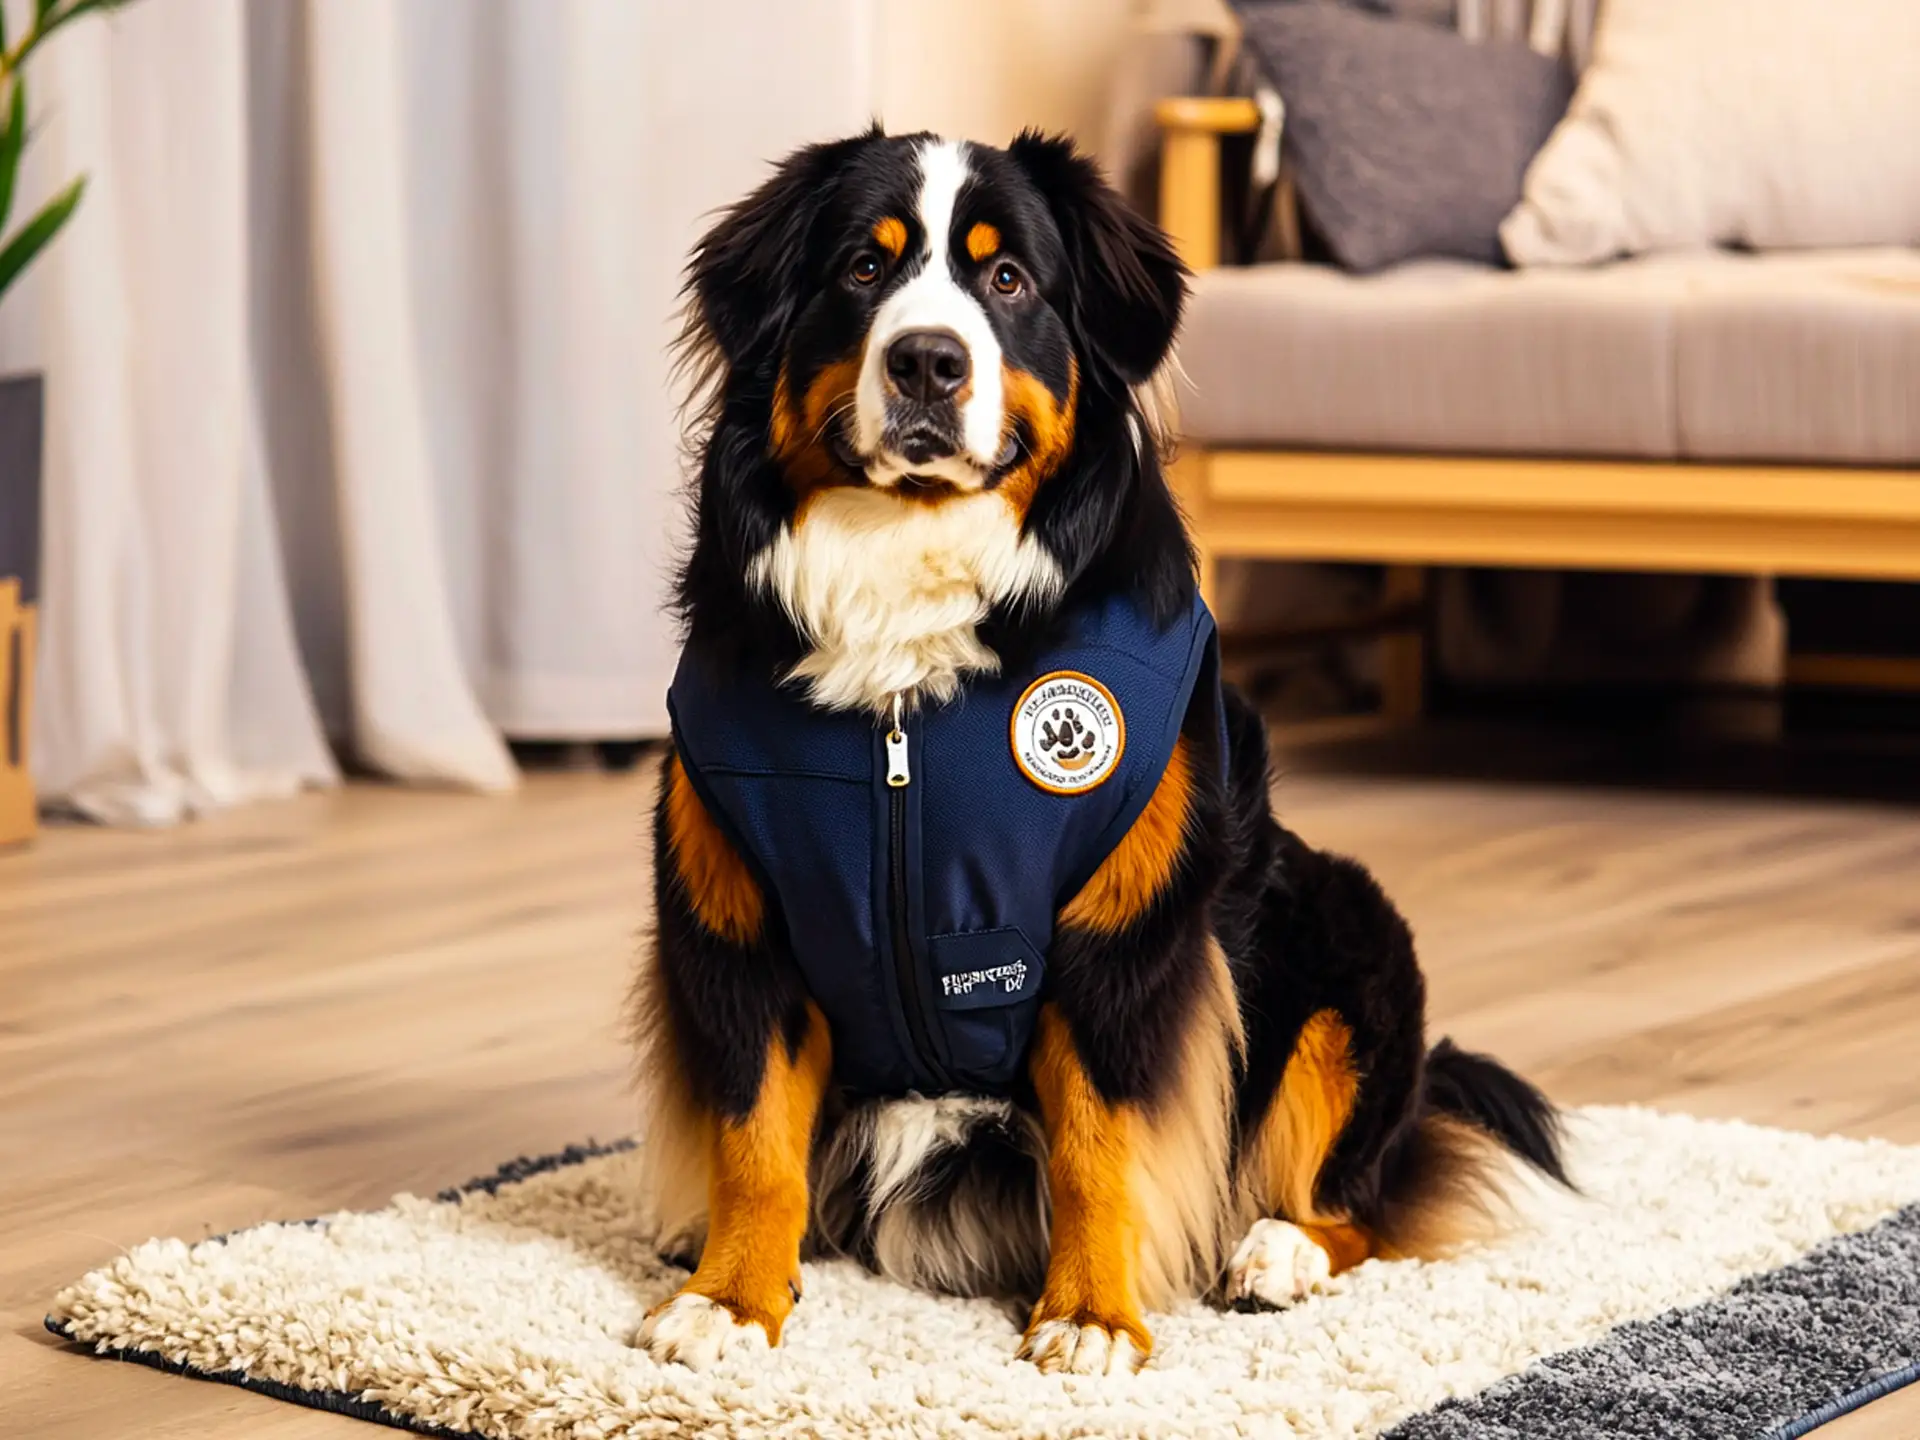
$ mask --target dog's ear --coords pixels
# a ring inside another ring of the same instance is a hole
[[[729,369],[747,368],[769,354],[794,319],[800,296],[811,228],[833,190],[833,183],[853,154],[882,134],[877,123],[868,133],[842,140],[807,146],[789,155],[757,190],[726,210],[695,247],[687,269],[688,333],[683,345],[702,349],[702,341],[718,351]]]
[[[1185,299],[1187,272],[1161,228],[1135,212],[1106,181],[1093,161],[1077,151],[1070,140],[1027,130],[1016,139],[1008,151],[1042,193],[1065,242],[1073,275],[1072,320],[1083,340],[1130,385],[1143,384],[1159,367],[1171,349]]]

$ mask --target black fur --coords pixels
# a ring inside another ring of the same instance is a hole
[[[1350,1030],[1353,1068],[1361,1078],[1353,1112],[1319,1176],[1316,1199],[1324,1212],[1349,1215],[1371,1230],[1390,1229],[1395,1208],[1431,1180],[1432,1147],[1420,1123],[1435,1111],[1472,1123],[1554,1179],[1569,1184],[1560,1153],[1557,1114],[1540,1092],[1488,1057],[1470,1054],[1443,1040],[1429,1052],[1425,1040],[1425,985],[1408,926],[1370,874],[1352,859],[1315,850],[1273,818],[1268,805],[1268,759],[1264,726],[1243,696],[1227,691],[1233,775],[1225,824],[1236,868],[1214,904],[1213,922],[1234,968],[1247,1034],[1246,1074],[1239,1091],[1238,1132],[1244,1141],[1270,1107],[1300,1031],[1315,1012],[1331,1009]]]
[[[887,137],[878,131],[800,150],[754,193],[730,209],[699,244],[688,269],[686,356],[696,370],[711,351],[722,373],[700,429],[692,540],[673,592],[689,645],[726,663],[784,670],[804,653],[806,643],[779,606],[747,580],[748,566],[794,514],[797,499],[767,450],[776,384],[783,361],[797,387],[827,363],[856,352],[874,307],[914,270],[910,260],[870,293],[851,291],[839,278],[882,214],[910,214],[919,178],[914,153],[928,136]],[[1133,215],[1066,140],[1028,133],[1006,152],[970,146],[975,177],[961,203],[1009,233],[1033,279],[1039,302],[993,323],[1012,357],[1064,396],[1067,354],[1077,356],[1081,376],[1073,451],[1064,467],[1040,486],[1025,525],[1055,557],[1068,580],[1063,606],[1122,585],[1136,587],[1159,618],[1183,612],[1194,590],[1193,557],[1155,450],[1130,393],[1159,367],[1171,348],[1185,294],[1185,272],[1161,232]],[[983,627],[983,636],[1010,664],[1049,638],[1057,607],[1000,606]]]
[[[1227,800],[1219,782],[1218,742],[1209,711],[1196,705],[1190,713],[1184,735],[1192,749],[1193,789],[1184,829],[1182,863],[1133,924],[1113,935],[1062,927],[1056,933],[1050,956],[1051,992],[1069,1025],[1079,1057],[1096,1087],[1111,1101],[1155,1101],[1166,1082],[1208,972],[1209,907],[1229,855],[1216,822]]]
[[[1083,356],[1103,362],[1091,367],[1102,382],[1138,385],[1148,380],[1164,360],[1172,342],[1186,295],[1186,271],[1162,231],[1135,213],[1103,179],[1096,166],[1065,139],[1028,131],[1019,136],[1006,154],[1043,197],[1065,248],[1064,312]]]
[[[675,865],[665,863],[655,866],[656,945],[663,962],[660,972],[664,1019],[681,1072],[696,1103],[715,1115],[737,1118],[748,1114],[760,1089],[770,1042],[777,1032],[784,1038],[790,1055],[797,1054],[807,1026],[807,995],[797,967],[784,951],[779,924],[769,924],[751,944],[738,945],[708,930],[691,908]],[[672,855],[665,786],[654,816],[655,855]]]
[[[877,128],[861,136],[806,147],[789,157],[758,190],[728,210],[697,246],[689,266],[688,287],[702,322],[727,362],[733,381],[762,380],[770,387],[787,336],[812,289],[807,271],[819,261],[818,221],[837,200],[853,161],[881,139]]]
[[[1190,603],[1195,583],[1192,551],[1151,439],[1137,423],[1130,389],[1153,377],[1171,350],[1186,295],[1186,271],[1159,228],[1142,221],[1100,177],[1096,168],[1064,139],[1026,132],[1007,154],[1043,199],[1064,247],[1064,271],[1058,283],[1059,306],[1075,339],[1083,376],[1074,451],[1065,468],[1040,489],[1027,525],[1059,560],[1070,582],[1065,602],[1133,587],[1160,619],[1178,615]]]
[[[1572,1187],[1561,1156],[1561,1127],[1559,1114],[1537,1089],[1489,1057],[1457,1048],[1450,1039],[1442,1038],[1427,1055],[1427,1103],[1436,1110],[1473,1123],[1499,1139],[1510,1150],[1563,1185]]]
[[[1044,1139],[1036,1126],[1019,1115],[988,1114],[967,1131],[959,1144],[932,1150],[908,1192],[893,1202],[915,1213],[916,1229],[939,1226],[962,1210],[1037,1221],[1046,1160]],[[833,1142],[820,1148],[813,1170],[813,1223],[809,1238],[814,1253],[849,1258],[875,1269],[877,1216],[872,1205],[871,1130],[877,1111],[871,1102],[851,1112],[828,1116],[821,1129]],[[996,1296],[1037,1294],[1045,1277],[1046,1247],[1036,1225],[1006,1224],[1005,1241],[983,1264],[965,1293]]]
[[[1316,1012],[1332,1010],[1349,1030],[1357,1091],[1349,1118],[1317,1178],[1317,1207],[1384,1231],[1447,1163],[1431,1118],[1439,1113],[1478,1127],[1547,1174],[1564,1181],[1555,1113],[1539,1092],[1489,1059],[1425,1041],[1425,987],[1407,925],[1362,865],[1313,849],[1271,815],[1266,731],[1250,705],[1228,689],[1224,757],[1211,706],[1198,700],[1184,730],[1194,774],[1178,866],[1118,935],[1060,927],[1049,958],[1049,989],[1092,1086],[1108,1101],[1153,1105],[1165,1095],[1218,942],[1226,955],[1247,1037],[1233,1128],[1243,1146],[1269,1112],[1302,1029]],[[748,582],[750,563],[797,511],[793,478],[770,455],[777,382],[800,386],[857,353],[876,306],[921,261],[893,256],[865,281],[850,283],[882,216],[911,215],[919,136],[891,138],[874,132],[801,151],[716,225],[696,251],[689,273],[692,351],[719,357],[697,478],[695,535],[675,592],[690,650],[711,663],[781,671],[806,651],[792,620]],[[1006,353],[1059,397],[1068,394],[1069,356],[1079,375],[1071,451],[1035,491],[1022,523],[1061,565],[1065,605],[1128,590],[1161,617],[1184,611],[1195,589],[1193,555],[1134,392],[1168,357],[1184,302],[1187,276],[1162,232],[1133,213],[1067,141],[1026,133],[1005,152],[972,146],[957,212],[1000,228],[1032,284],[1021,302],[986,306]],[[673,880],[664,818],[659,827],[660,962],[667,977],[668,1020],[700,1100],[721,1115],[741,1115],[757,1091],[768,1037],[782,1028],[791,1047],[805,1024],[805,993],[777,938],[736,948],[703,931]],[[937,1158],[916,1194],[1007,1194],[1038,1183],[1033,1155],[1015,1137],[985,1133]],[[871,1258],[867,1176],[853,1160],[817,1200],[817,1236],[828,1248]],[[1010,668],[1051,635],[1058,609],[1024,602],[995,610],[980,632]],[[812,458],[835,483],[865,484],[860,471],[824,454]],[[830,1099],[826,1132],[859,1123]]]
[[[1247,1034],[1246,1074],[1239,1093],[1237,1131],[1249,1138],[1272,1104],[1299,1033],[1314,1013],[1331,1008],[1352,1032],[1352,1066],[1362,1078],[1353,1112],[1320,1177],[1317,1197],[1328,1212],[1352,1214],[1362,1224],[1376,1223],[1382,1214],[1393,1155],[1407,1143],[1421,1113],[1425,987],[1406,925],[1365,869],[1349,859],[1313,850],[1271,816],[1268,806],[1267,744],[1260,718],[1237,692],[1228,691],[1228,715],[1233,754],[1233,869],[1214,908],[1214,924],[1233,968]]]

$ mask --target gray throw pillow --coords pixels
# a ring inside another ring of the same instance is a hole
[[[1563,63],[1512,43],[1472,43],[1443,28],[1298,0],[1238,4],[1245,40],[1286,106],[1284,141],[1306,217],[1341,266],[1365,273],[1417,256],[1442,256],[1503,264],[1499,225],[1520,200],[1526,168],[1567,109],[1575,81]]]
[[[1455,25],[1457,16],[1455,0],[1320,0],[1320,3],[1344,4],[1351,8],[1367,12],[1451,27]]]

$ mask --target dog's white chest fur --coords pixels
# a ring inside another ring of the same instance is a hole
[[[792,525],[755,559],[750,576],[775,594],[812,648],[793,673],[809,682],[812,700],[826,708],[886,711],[895,695],[937,703],[950,699],[967,675],[998,671],[999,658],[977,638],[976,628],[995,604],[1018,599],[1044,600],[1056,595],[1064,584],[1057,564],[1043,548],[1020,532],[1020,521],[1008,504],[994,493],[959,495],[932,504],[871,488],[835,488],[814,495]]]

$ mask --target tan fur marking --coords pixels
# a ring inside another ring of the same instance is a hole
[[[650,945],[643,957],[629,1000],[630,1034],[635,1046],[639,1110],[647,1141],[648,1164],[643,1169],[643,1212],[653,1224],[652,1242],[665,1253],[697,1253],[705,1226],[712,1141],[712,1117],[695,1102],[688,1084],[688,1069],[671,1022],[664,975],[655,946]]]
[[[1128,1335],[1144,1354],[1153,1344],[1142,1318],[1136,1283],[1138,1224],[1129,1187],[1136,1116],[1131,1106],[1111,1107],[1101,1100],[1085,1073],[1066,1024],[1053,1005],[1041,1010],[1030,1065],[1049,1143],[1048,1174],[1053,1207],[1051,1251],[1045,1288],[1031,1315],[1029,1334],[1051,1320],[1068,1320],[1077,1325],[1097,1324]]]
[[[903,220],[893,216],[886,216],[874,223],[871,233],[876,244],[897,260],[903,252],[907,243],[908,233]]]
[[[1183,849],[1192,782],[1190,747],[1184,736],[1177,740],[1167,767],[1145,809],[1087,883],[1062,910],[1059,918],[1064,925],[1105,934],[1115,934],[1139,919],[1172,878]]]
[[[769,453],[776,457],[785,457],[794,447],[795,434],[801,423],[792,398],[787,366],[783,360],[778,373],[769,424]]]
[[[807,1032],[796,1055],[777,1034],[769,1046],[759,1095],[751,1112],[741,1120],[725,1120],[712,1127],[709,1178],[709,1230],[698,1268],[679,1293],[699,1294],[725,1307],[739,1321],[761,1324],[770,1342],[777,1343],[800,1286],[800,1244],[809,1215],[808,1163],[816,1121],[831,1069],[831,1046],[824,1015],[809,1003]]]
[[[1410,1163],[1413,1173],[1405,1192],[1384,1217],[1384,1234],[1377,1237],[1373,1254],[1386,1258],[1438,1259],[1452,1254],[1465,1245],[1489,1240],[1523,1220],[1515,1206],[1516,1194],[1508,1188],[1515,1178],[1513,1157],[1483,1129],[1443,1114],[1429,1114],[1420,1123]]]
[[[777,377],[769,430],[769,452],[778,460],[790,487],[803,495],[829,484],[851,483],[857,478],[845,472],[833,455],[827,441],[828,425],[842,409],[852,405],[861,363],[857,356],[832,362],[815,375],[802,397],[795,398],[784,362]]]
[[[1013,433],[1016,421],[1025,420],[1025,453],[999,483],[998,491],[1023,518],[1040,486],[1056,472],[1073,446],[1079,382],[1078,364],[1070,359],[1068,391],[1063,401],[1035,376],[1003,361],[1002,372],[1006,433]]]
[[[1331,1009],[1314,1012],[1300,1031],[1269,1113],[1261,1124],[1255,1146],[1255,1183],[1261,1187],[1261,1209],[1303,1226],[1321,1219],[1338,1222],[1342,1217],[1321,1217],[1316,1210],[1315,1191],[1323,1164],[1350,1118],[1359,1083],[1351,1058],[1351,1030]]]
[[[668,834],[673,862],[694,913],[707,930],[736,945],[748,944],[760,933],[765,907],[758,884],[703,805],[676,755],[669,759],[666,778]]]
[[[970,258],[977,262],[983,262],[1000,250],[1002,241],[1000,233],[994,225],[983,222],[971,226],[966,239],[966,247]]]
[[[1349,1224],[1309,1224],[1298,1225],[1303,1234],[1327,1255],[1331,1274],[1337,1276],[1381,1252],[1375,1237],[1362,1228]]]
[[[1210,940],[1206,956],[1207,971],[1173,1063],[1175,1068],[1165,1092],[1141,1116],[1135,1130],[1133,1192],[1140,1229],[1138,1284],[1141,1301],[1150,1310],[1162,1309],[1209,1289],[1248,1222],[1232,1191],[1231,1126],[1237,1060],[1245,1046],[1238,1001],[1224,952]]]

